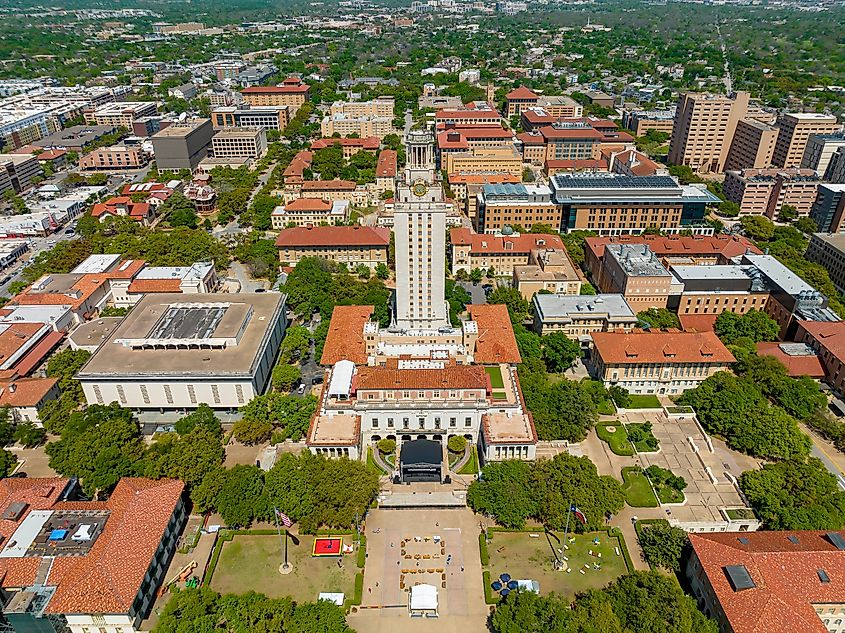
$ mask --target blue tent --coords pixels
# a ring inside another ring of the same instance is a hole
[[[511,580],[511,576],[506,573],[504,573],[500,575],[500,579],[503,583],[507,583]]]
[[[503,585],[500,581],[497,580],[493,582],[492,581],[491,586],[493,590],[498,592],[502,589]]]

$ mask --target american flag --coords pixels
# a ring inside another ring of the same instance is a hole
[[[278,508],[274,508],[276,516],[281,523],[286,527],[291,527],[293,522],[287,515],[281,512]]]
[[[573,504],[570,509],[578,521],[585,525],[587,524],[587,520],[585,515],[578,507]]]

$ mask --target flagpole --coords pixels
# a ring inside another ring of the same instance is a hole
[[[572,508],[572,504],[570,500],[568,508],[564,537],[564,549],[568,549],[567,542],[568,530]]]
[[[282,565],[279,569],[280,573],[285,574],[290,573],[291,567],[288,562],[288,533],[286,529],[283,547],[284,555],[284,561]],[[274,505],[274,517],[277,528],[277,532],[280,539],[280,545],[282,545],[282,536],[279,521],[279,510]]]

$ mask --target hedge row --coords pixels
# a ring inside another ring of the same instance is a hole
[[[489,553],[485,533],[483,532],[479,534],[479,538],[480,558],[482,566],[487,566],[489,563]]]
[[[363,533],[360,536],[360,544],[357,553],[357,568],[364,568],[366,561],[366,537]]]

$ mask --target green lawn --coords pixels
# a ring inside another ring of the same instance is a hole
[[[596,431],[599,438],[608,443],[612,451],[616,454],[622,456],[631,456],[634,454],[632,444],[627,438],[626,432],[621,422],[610,422],[596,425]],[[613,429],[612,433],[609,429]]]
[[[495,400],[504,400],[508,397],[507,396],[506,392],[502,391],[493,391],[492,394],[492,398]]]
[[[490,379],[492,388],[495,389],[504,389],[504,383],[500,368],[497,366],[487,366],[485,370]]]
[[[630,405],[626,408],[635,409],[648,409],[661,408],[662,406],[657,396],[652,394],[644,394],[640,395],[636,394],[630,394]]]
[[[463,474],[474,475],[478,473],[478,463],[477,450],[475,446],[470,447],[470,457],[467,462],[458,472],[458,474]]]
[[[622,489],[625,495],[627,504],[632,507],[657,507],[658,503],[656,498],[650,487],[648,480],[638,467],[626,467],[621,470],[623,481]]]
[[[597,412],[601,415],[614,415],[616,412],[615,406],[611,400],[602,400],[597,403]]]
[[[657,486],[657,492],[660,502],[664,504],[671,503],[669,504],[683,503],[685,497],[684,493],[668,486]]]
[[[373,451],[374,450],[372,447],[368,447],[367,451],[367,467],[380,476],[384,474],[390,474],[385,472],[375,460],[374,458]]]
[[[283,576],[277,571],[283,560],[282,546],[278,536],[274,535],[235,535],[232,541],[224,543],[219,560],[210,583],[212,589],[221,593],[245,593],[251,590],[262,593],[272,598],[290,596],[297,602],[316,600],[320,592],[343,592],[350,601],[353,597],[355,576],[358,571],[355,555],[346,555],[340,558],[331,557],[315,558],[311,556],[314,536],[300,536],[300,545],[294,545],[291,539],[288,545],[288,556],[294,567],[293,572]],[[351,536],[344,536],[344,543],[350,542]],[[338,568],[338,560],[342,560],[343,566]]]
[[[594,588],[600,588],[627,572],[618,537],[609,537],[606,532],[600,532],[577,535],[570,533],[568,538],[575,538],[575,543],[567,543],[568,549],[563,548],[563,532],[554,532],[561,541],[559,545],[552,537],[552,543],[556,549],[560,548],[568,559],[567,563],[572,571],[554,571],[553,566],[553,555],[546,537],[540,528],[536,533],[540,538],[531,538],[528,532],[491,532],[492,539],[488,546],[490,562],[486,569],[490,571],[491,581],[497,578],[503,573],[509,573],[513,579],[531,579],[539,582],[541,595],[555,593],[571,598],[576,594]],[[600,564],[601,570],[594,569],[593,563]],[[616,556],[615,547],[620,547],[620,555]],[[595,538],[599,539],[599,545],[592,543]]]

